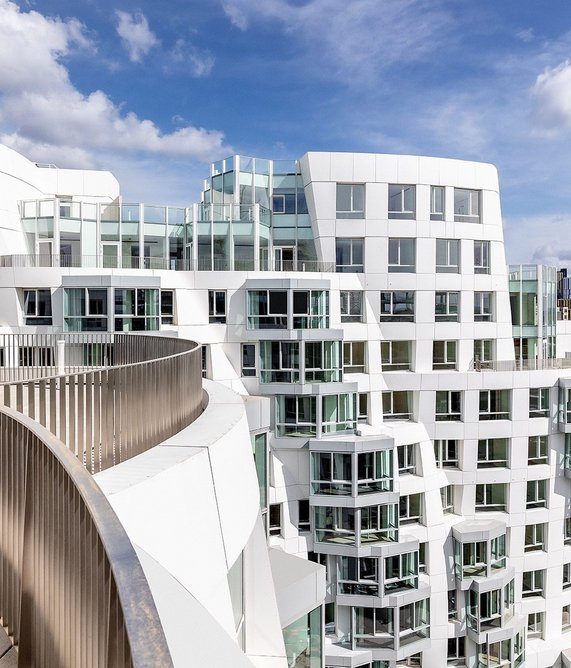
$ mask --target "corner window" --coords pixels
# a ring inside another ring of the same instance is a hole
[[[343,373],[366,373],[365,354],[365,342],[361,341],[343,342]]]
[[[415,273],[415,239],[405,238],[407,239],[393,239],[388,240],[388,269],[389,273]]]
[[[456,188],[454,188],[454,222],[466,222],[481,223],[480,206],[480,191]]]
[[[411,341],[381,341],[381,360],[383,372],[388,371],[410,370],[411,366]]]
[[[342,378],[342,368],[341,345],[341,341],[305,341],[305,367],[304,379],[306,383],[321,382],[339,382]]]
[[[455,239],[436,239],[436,273],[459,273],[460,269],[460,241]]]
[[[454,439],[444,439],[438,440],[438,439],[433,442],[436,464],[437,468],[458,468],[458,441]]]
[[[490,242],[486,240],[474,240],[474,274],[490,274]]]
[[[363,273],[364,268],[363,253],[364,240],[361,238],[354,239],[346,238],[336,238],[336,273]]]
[[[543,435],[541,436],[530,436],[528,439],[528,465],[548,464],[548,435]]]
[[[549,396],[550,392],[548,387],[546,388],[530,388],[529,393],[529,418],[540,417],[549,417],[550,407],[550,403]]]
[[[243,343],[241,346],[241,375],[244,377],[251,377],[256,376],[256,346],[252,343]]]
[[[296,341],[260,341],[260,383],[298,383],[300,379],[300,360],[299,349],[300,343]]]
[[[340,302],[341,322],[363,322],[363,291],[340,291]]]
[[[25,325],[52,325],[52,319],[51,290],[47,289],[23,290]]]
[[[431,186],[430,199],[430,220],[435,221],[442,221],[445,217],[445,188],[442,186]]]
[[[354,431],[357,425],[356,418],[356,394],[340,394],[338,395],[327,395],[322,397],[322,416],[321,433],[331,433],[347,431]]]
[[[108,331],[108,326],[108,294],[106,288],[64,288],[64,331]]]
[[[414,185],[401,185],[389,184],[388,219],[416,219],[416,193]]]
[[[415,295],[414,291],[410,291],[400,292],[381,292],[381,306],[380,315],[381,321],[391,322],[414,321],[415,307]]]
[[[326,290],[294,290],[293,295],[293,329],[306,329],[325,328],[329,327],[329,292]]]
[[[474,322],[493,321],[493,293],[489,292],[474,292]]]
[[[248,329],[287,329],[287,290],[249,290],[247,293],[247,325]]]
[[[445,390],[436,392],[435,421],[462,421],[462,405],[461,391],[455,391]]]
[[[384,559],[384,588],[385,594],[400,592],[409,589],[418,589],[418,551],[389,556]]]
[[[159,329],[159,289],[141,288],[115,288],[114,292],[115,312],[114,327],[116,331],[128,332],[133,331],[151,331]]]
[[[160,290],[160,302],[161,320],[161,324],[169,325],[170,324],[174,324],[174,290]]]
[[[209,290],[208,293],[209,315],[209,323],[226,323],[226,291],[221,291]]]
[[[480,439],[478,442],[478,455],[477,468],[507,468],[508,464],[509,438],[492,438],[490,439]]]
[[[438,322],[457,322],[459,319],[459,292],[435,292],[435,320]]]
[[[359,558],[344,556],[339,556],[337,559],[337,582],[339,594],[379,596],[379,588],[378,559],[366,557]]]
[[[452,370],[456,369],[457,353],[457,341],[433,341],[433,370]]]
[[[315,436],[317,429],[316,400],[316,396],[276,396],[276,436],[281,437],[285,436],[300,437]]]
[[[360,219],[365,217],[364,203],[365,201],[365,184],[352,184],[338,183],[336,187],[336,219]]]
[[[507,390],[481,390],[479,394],[479,420],[510,420],[510,411],[511,391]]]

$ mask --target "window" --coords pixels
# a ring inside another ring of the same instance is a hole
[[[550,407],[549,387],[545,388],[530,388],[529,393],[529,418],[540,417],[549,417]]]
[[[485,368],[487,364],[493,361],[493,340],[487,339],[476,339],[474,342],[474,360],[476,368],[480,365],[480,366]]]
[[[400,525],[404,525],[414,523],[420,523],[422,514],[422,494],[413,494],[409,495],[400,496],[399,501],[399,513]]]
[[[393,238],[388,240],[388,269],[389,273],[415,273],[415,239],[405,238],[407,239],[395,239]]]
[[[364,218],[365,184],[350,184],[338,183],[336,187],[336,219],[355,219]]]
[[[364,268],[363,261],[363,248],[364,240],[360,238],[356,239],[344,238],[336,238],[336,272],[341,273],[362,273]]]
[[[446,514],[454,512],[454,485],[448,485],[440,489],[443,512]]]
[[[474,292],[474,321],[493,321],[493,315],[492,310],[493,306],[493,293],[489,292]]]
[[[416,215],[416,194],[414,185],[389,185],[388,216],[389,219],[415,219]]]
[[[412,291],[400,292],[381,292],[381,306],[380,315],[381,321],[390,322],[414,321],[415,305],[415,293]]]
[[[416,444],[406,444],[404,445],[397,446],[398,470],[399,475],[415,474],[416,470],[415,461],[416,463]]]
[[[381,359],[383,371],[411,370],[411,341],[381,341]]]
[[[460,240],[450,239],[436,239],[436,273],[459,273],[460,269]]]
[[[438,468],[458,468],[458,441],[454,439],[445,439],[443,440],[434,440],[434,449],[436,464]]]
[[[532,524],[525,526],[524,552],[540,551],[545,549],[545,524]]]
[[[340,291],[340,300],[341,322],[362,322],[364,313],[363,310],[363,291]]]
[[[313,507],[314,519],[315,541],[345,545],[350,544],[357,545],[356,526],[360,527],[360,545],[371,543],[387,541],[394,542],[398,540],[398,508],[396,504],[383,504],[385,505],[366,506],[362,508],[351,508],[324,506],[317,506]]]
[[[425,599],[417,602],[407,604],[399,607],[399,642],[401,647],[424,638],[428,637],[430,628],[429,625],[429,600]]]
[[[357,415],[359,423],[366,423],[368,419],[368,407],[369,397],[368,393],[358,393],[358,402],[357,407],[358,415]]]
[[[571,603],[562,607],[562,631],[568,631],[571,627]]]
[[[391,392],[382,392],[382,398],[383,416],[384,420],[412,420],[412,397],[410,392],[404,391],[393,391]]]
[[[310,531],[310,508],[308,499],[298,500],[298,531]]]
[[[565,590],[571,587],[571,563],[563,563],[563,569],[562,588]]]
[[[431,186],[430,199],[430,220],[444,220],[445,216],[445,188],[442,186]]]
[[[436,391],[435,417],[436,421],[462,421],[461,408],[461,391],[453,391],[445,390],[443,391]]]
[[[435,292],[435,320],[438,322],[457,322],[459,319],[459,292]]]
[[[365,360],[365,342],[362,341],[343,342],[343,369],[344,373],[365,373],[366,369]]]
[[[108,300],[106,288],[64,288],[64,331],[107,331],[108,327]]]
[[[385,450],[370,452],[362,452],[357,454],[357,491],[358,495],[380,492],[392,491],[393,487],[393,450]]]
[[[305,341],[305,382],[337,382],[341,381],[342,370],[341,341]]]
[[[480,191],[456,188],[454,188],[454,222],[468,222],[481,223],[480,210]]]
[[[543,612],[537,612],[528,614],[527,629],[527,638],[541,638],[543,633]]]
[[[571,544],[571,517],[566,517],[564,520],[564,544],[568,545]]]
[[[365,557],[359,558],[344,556],[337,557],[337,590],[339,594],[352,595],[379,596],[379,589],[378,560],[375,558]]]
[[[222,291],[208,290],[209,316],[209,323],[226,323],[226,292]]]
[[[343,431],[354,431],[357,425],[356,418],[356,394],[340,394],[338,395],[327,395],[322,397],[322,418],[321,433],[333,433]]]
[[[453,620],[457,617],[457,594],[456,589],[448,590],[448,619]]]
[[[325,328],[329,327],[329,293],[325,290],[294,290],[293,295],[293,329],[306,329]]]
[[[386,557],[384,560],[384,586],[385,594],[399,592],[408,589],[416,589],[418,586],[418,552],[417,551]]]
[[[476,499],[475,510],[481,512],[487,512],[491,511],[506,512],[506,485],[501,483],[492,483],[488,484],[476,484]]]
[[[448,369],[452,370],[456,368],[457,354],[457,341],[433,341],[433,369],[437,370],[441,369],[444,370]]]
[[[474,240],[474,274],[490,274],[490,241]]]
[[[296,341],[260,341],[260,383],[298,383],[300,379],[300,362],[299,349],[300,343]]]
[[[464,665],[465,651],[465,637],[458,637],[456,638],[448,638],[447,657],[448,665],[455,665],[455,660],[461,660],[458,665]]]
[[[207,379],[208,375],[208,345],[201,345],[201,369],[202,377]]]
[[[423,573],[428,572],[427,570],[428,558],[429,546],[427,542],[419,542],[419,573]]]
[[[161,320],[161,324],[169,325],[170,324],[174,324],[174,290],[160,290],[160,302]]]
[[[479,396],[479,420],[505,420],[510,419],[510,390],[481,390]]]
[[[251,377],[256,376],[256,348],[255,344],[249,343],[241,343],[241,375],[244,377]]]
[[[505,438],[493,438],[489,439],[482,439],[478,441],[478,455],[477,468],[507,468],[508,462],[509,439]]]
[[[287,436],[295,436],[304,437],[316,435],[317,426],[316,405],[316,396],[276,396],[276,434],[278,437]]]
[[[269,509],[269,536],[277,536],[281,535],[282,527],[282,504],[270,504]]]
[[[371,641],[377,647],[393,648],[395,632],[394,623],[394,615],[395,609],[391,608],[382,608],[354,607],[353,631],[353,635],[355,639],[356,646],[370,647]]]
[[[247,293],[247,325],[248,329],[287,329],[287,291],[283,290],[249,290]]]
[[[317,452],[311,452],[311,494],[340,495],[350,496],[352,492],[352,457],[350,453],[336,452],[337,453]]]
[[[23,290],[25,325],[52,325],[51,289],[33,289],[33,290]]]
[[[543,590],[544,570],[537,570],[535,571],[523,571],[522,590],[522,598],[526,598],[536,596],[543,596]]]
[[[470,579],[476,577],[483,577],[492,575],[494,571],[505,568],[506,562],[505,539],[505,533],[489,541],[463,542],[454,541],[454,568],[456,577],[464,579]]]
[[[527,482],[526,509],[543,508],[547,507],[547,500],[546,493],[547,489],[546,480],[535,480]]]
[[[251,435],[252,448],[258,483],[260,498],[260,505],[262,513],[266,513],[268,509],[268,460],[267,433],[261,433],[259,434]]]
[[[542,436],[530,436],[528,440],[528,465],[547,464],[548,462],[548,438],[547,434]]]
[[[129,332],[134,331],[150,331],[159,329],[159,289],[114,288],[115,314],[114,325],[115,331]]]

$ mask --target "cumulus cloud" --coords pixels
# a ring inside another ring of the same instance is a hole
[[[556,135],[571,127],[571,62],[567,60],[555,67],[546,69],[537,78],[531,92],[535,105],[535,116],[544,132],[552,135]]]
[[[140,62],[143,56],[147,55],[151,48],[159,44],[159,41],[154,33],[150,30],[148,22],[145,16],[141,13],[130,13],[116,9],[115,13],[118,20],[116,28],[118,35],[132,62]]]
[[[89,42],[83,27],[77,21],[46,17],[34,11],[23,12],[11,0],[0,0],[0,140],[35,160],[53,162],[56,158],[61,161],[60,166],[93,166],[98,153],[106,150],[211,160],[232,149],[225,146],[223,133],[187,124],[167,134],[150,120],[141,119],[133,111],[126,111],[101,90],[84,94],[73,86],[63,60],[73,55],[73,50]]]

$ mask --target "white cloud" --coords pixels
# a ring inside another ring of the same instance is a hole
[[[567,60],[552,68],[547,68],[537,78],[531,92],[535,107],[535,117],[544,132],[548,135],[556,135],[567,129],[571,128],[571,62]]]
[[[178,39],[170,54],[172,62],[180,66],[186,67],[192,76],[199,78],[210,76],[215,63],[215,57],[207,50],[201,50],[188,43],[183,39]]]
[[[98,156],[105,151],[120,151],[133,153],[192,158],[209,161],[233,150],[224,145],[224,133],[187,124],[169,133],[163,132],[152,120],[140,119],[133,111],[125,111],[100,89],[84,95],[71,84],[63,59],[71,57],[75,48],[88,43],[83,27],[76,21],[45,17],[35,11],[23,12],[10,0],[0,0],[0,125],[0,139],[36,161],[53,162],[57,160],[60,166],[93,166],[99,163]]]
[[[225,13],[229,19],[232,24],[239,29],[243,31],[247,29],[248,25],[248,20],[245,13],[235,3],[230,0],[228,1],[222,0],[222,6]]]
[[[124,47],[128,51],[129,59],[133,62],[140,62],[143,56],[147,55],[151,48],[159,44],[159,41],[154,33],[150,30],[148,22],[145,16],[141,13],[135,13],[131,14],[120,10],[115,11],[118,21],[116,29]]]

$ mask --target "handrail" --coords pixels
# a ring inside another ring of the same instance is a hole
[[[9,408],[0,408],[0,621],[18,648],[20,665],[94,668],[101,665],[130,668],[168,668],[173,665],[159,617],[143,570],[125,531],[106,498],[93,479],[69,450],[41,425]]]
[[[474,358],[469,365],[468,370],[480,372],[491,371],[526,371],[558,369],[571,369],[571,358],[564,358],[532,359],[526,359],[483,361]]]

